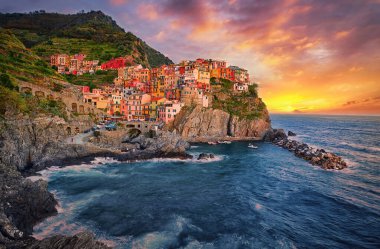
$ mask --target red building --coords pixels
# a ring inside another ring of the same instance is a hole
[[[121,68],[126,66],[128,60],[126,58],[121,57],[112,59],[109,61],[102,64],[101,65],[101,69],[103,70],[116,69]]]
[[[81,89],[82,87],[81,91],[82,89],[82,93],[89,93],[90,91],[90,87],[88,86],[82,86]]]
[[[180,66],[182,67],[179,67],[179,71],[180,75],[184,75],[186,70],[185,71],[185,67],[184,66]]]

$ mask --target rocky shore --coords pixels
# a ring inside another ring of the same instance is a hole
[[[289,139],[283,129],[271,129],[266,133],[264,137],[264,141],[268,141],[274,144],[293,152],[296,156],[304,159],[313,165],[316,165],[324,169],[342,170],[347,167],[347,163],[340,157],[333,153],[325,151],[324,149],[316,149],[304,143]],[[288,132],[290,136],[295,136],[296,134],[292,132]]]
[[[15,122],[11,125],[2,122],[0,129],[1,133],[0,140],[0,248],[37,248],[41,249],[54,248],[79,248],[83,249],[98,248],[109,248],[104,244],[95,240],[94,236],[88,232],[70,236],[63,236],[59,235],[39,241],[31,237],[33,226],[40,222],[44,219],[57,213],[56,207],[57,203],[53,195],[47,191],[47,182],[41,180],[33,182],[24,177],[32,175],[41,170],[50,166],[64,166],[90,162],[96,157],[111,157],[121,161],[130,161],[157,158],[178,158],[183,159],[192,158],[185,151],[191,146],[175,133],[165,132],[158,134],[131,134],[126,131],[114,132],[103,132],[89,136],[88,141],[81,144],[68,144],[66,134],[62,128],[63,120],[54,120],[43,118],[30,120],[26,117],[21,117],[19,122]]]

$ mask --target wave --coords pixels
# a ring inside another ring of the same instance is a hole
[[[224,160],[227,157],[224,155],[214,155],[214,158],[203,159],[199,160],[197,159],[198,157],[201,153],[189,153],[194,157],[190,159],[169,158],[157,158],[145,160],[130,161],[133,163],[134,162],[152,162],[156,163],[167,162],[178,162],[197,163],[208,163],[220,161]]]
[[[344,145],[345,145],[355,149],[366,150],[374,152],[380,152],[380,147],[375,146],[371,146],[354,143],[342,142],[339,144]]]
[[[150,248],[169,248],[178,247],[179,241],[180,243],[180,238],[181,234],[186,233],[191,230],[192,231],[197,231],[199,232],[203,230],[191,224],[191,220],[178,215],[174,215],[174,216],[168,224],[163,227],[161,231],[157,231],[145,234],[139,237],[134,238],[131,243],[131,248],[145,248],[149,249]]]
[[[48,181],[49,178],[53,173],[58,172],[73,171],[80,172],[84,172],[93,170],[93,169],[106,164],[110,164],[123,163],[113,158],[107,157],[95,157],[94,160],[89,163],[76,165],[72,165],[63,167],[57,166],[53,166],[43,170],[37,172],[38,175],[26,177],[29,179],[33,181],[43,180]]]

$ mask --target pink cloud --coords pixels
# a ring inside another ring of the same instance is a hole
[[[109,0],[110,4],[113,6],[120,6],[125,4],[125,2],[126,4],[128,0]]]
[[[156,20],[158,17],[159,16],[157,12],[157,8],[155,5],[151,4],[140,4],[138,7],[138,14],[141,19]]]

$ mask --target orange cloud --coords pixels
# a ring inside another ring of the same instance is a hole
[[[340,32],[336,32],[335,37],[337,39],[341,39],[347,37],[350,33],[350,31],[338,31]]]
[[[159,17],[156,6],[152,4],[140,4],[138,7],[138,14],[141,19],[155,20]]]

